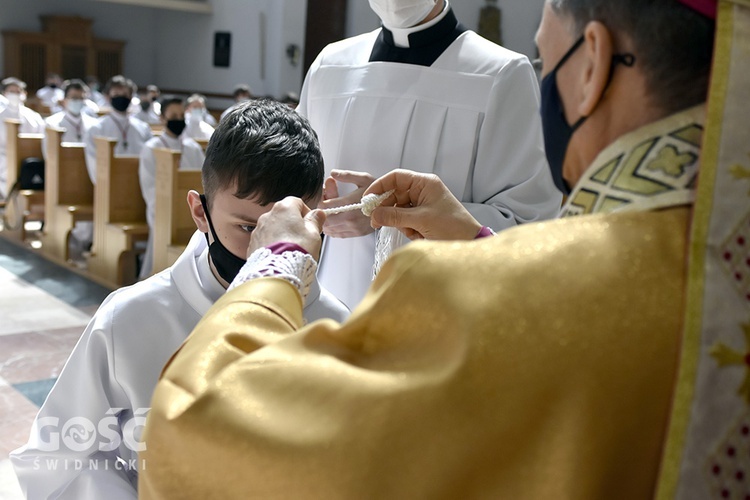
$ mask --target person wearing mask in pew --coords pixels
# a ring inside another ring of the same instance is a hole
[[[149,236],[146,249],[141,264],[139,278],[144,279],[152,275],[153,261],[153,232],[159,229],[155,227],[156,177],[156,162],[154,152],[154,148],[163,148],[181,152],[180,165],[180,170],[200,170],[203,165],[205,158],[203,150],[197,142],[184,133],[186,127],[185,118],[185,105],[182,99],[172,96],[165,96],[160,103],[161,114],[160,123],[165,126],[163,133],[148,140],[140,152],[139,173],[139,178],[141,190],[146,206],[146,216],[149,229]]]
[[[128,110],[134,93],[137,89],[134,83],[129,79],[120,74],[111,78],[104,87],[112,112],[101,118],[90,128],[89,133],[85,138],[87,168],[92,182],[96,184],[96,152],[95,137],[113,137],[118,141],[114,151],[116,155],[139,156],[143,146],[152,136],[150,128],[147,124],[129,115]]]
[[[207,121],[210,118],[215,125],[215,121],[206,108],[205,97],[199,94],[194,94],[187,98],[186,115],[186,124],[187,122],[186,134],[193,139],[201,139],[206,140],[210,138],[214,131],[214,127]]]
[[[19,133],[33,133],[44,134],[45,124],[41,115],[25,106],[26,96],[26,83],[15,77],[9,77],[0,82],[2,93],[7,102],[6,106],[0,110],[0,151],[0,199],[5,198],[12,186],[7,186],[7,166],[6,149],[8,140],[4,121],[8,119],[20,120]]]

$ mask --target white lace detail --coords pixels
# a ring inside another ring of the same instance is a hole
[[[394,227],[383,227],[378,230],[372,274],[372,279],[374,279],[393,252],[410,241],[401,231]]]
[[[360,210],[365,216],[370,217],[375,209],[386,199],[396,191],[392,190],[380,195],[370,194],[363,197],[360,203],[347,205],[339,207],[321,210],[327,215],[336,215],[342,213]]]
[[[310,291],[313,282],[316,276],[317,264],[310,254],[298,251],[285,251],[280,254],[275,254],[268,248],[264,247],[253,252],[230,285],[229,290],[255,278],[272,277],[283,279],[293,284],[299,291],[304,303]]]

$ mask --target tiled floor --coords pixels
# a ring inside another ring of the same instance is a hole
[[[89,319],[110,291],[42,258],[31,251],[15,245],[0,237],[0,499],[9,500],[23,498],[8,458],[8,453],[26,442],[32,420],[63,366]]]

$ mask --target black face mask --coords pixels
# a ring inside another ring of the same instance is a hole
[[[56,89],[57,88],[57,84],[53,83],[50,83],[48,86],[53,89]]]
[[[125,112],[128,108],[130,104],[131,99],[125,96],[118,96],[111,98],[111,104],[114,109],[119,112]]]
[[[541,85],[541,114],[546,155],[555,185],[561,191],[566,195],[570,193],[570,187],[563,177],[563,166],[569,143],[573,134],[586,120],[589,116],[583,116],[572,125],[568,123],[564,113],[564,109],[557,84],[556,75],[559,70],[584,42],[585,38],[581,36],[575,44],[570,48],[551,72],[543,78]],[[611,82],[615,66],[620,63],[632,68],[636,58],[631,54],[616,54],[613,58],[608,81],[605,90]]]
[[[168,120],[166,124],[166,128],[171,132],[179,137],[186,127],[186,123],[184,119],[182,120]]]
[[[215,267],[221,278],[228,283],[232,282],[242,267],[246,263],[246,259],[238,257],[232,253],[220,242],[214,229],[208,209],[205,195],[200,195],[201,202],[205,213],[214,242],[210,244],[207,232],[205,235],[209,245],[209,254]]]

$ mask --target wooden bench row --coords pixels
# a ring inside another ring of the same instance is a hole
[[[19,196],[27,221],[33,217],[44,220],[41,251],[55,261],[68,263],[70,234],[77,222],[93,222],[93,244],[88,261],[88,273],[98,281],[114,289],[136,282],[136,255],[144,250],[148,235],[145,203],[141,194],[138,174],[139,158],[132,156],[114,156],[116,139],[100,137],[95,139],[97,150],[97,184],[92,186],[85,164],[83,144],[61,143],[62,129],[48,128],[45,170],[45,190],[26,192]],[[172,265],[196,229],[185,200],[190,189],[201,190],[201,171],[179,171],[181,152],[156,148],[156,190],[154,248],[154,273]],[[41,157],[41,134],[17,134],[18,122],[6,123],[9,141],[7,150],[9,187],[16,180],[22,159],[29,157]],[[24,241],[23,222],[19,230],[2,232],[3,236]]]

